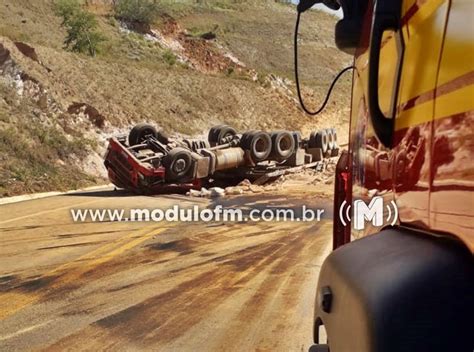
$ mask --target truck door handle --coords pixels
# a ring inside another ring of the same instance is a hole
[[[377,0],[375,6],[371,33],[369,59],[368,96],[368,105],[369,113],[375,134],[383,145],[390,148],[392,145],[396,105],[397,101],[399,84],[403,60],[404,48],[403,36],[401,32],[401,0]],[[397,39],[398,53],[396,72],[394,84],[390,116],[385,116],[380,107],[379,94],[379,80],[380,52],[382,48],[383,33],[389,30],[394,31]]]

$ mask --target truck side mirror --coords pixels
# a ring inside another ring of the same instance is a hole
[[[368,109],[374,132],[381,143],[388,148],[392,147],[393,134],[397,99],[405,46],[401,29],[401,18],[402,0],[379,0],[375,3],[371,32],[369,56],[368,97]],[[386,32],[394,32],[397,46],[397,54],[395,72],[395,77],[393,87],[392,105],[387,117],[385,112],[381,110],[379,95],[379,73],[381,52],[383,39]]]
[[[335,41],[338,49],[349,54],[354,55],[356,50],[359,46],[362,35],[364,19],[365,18],[369,0],[338,0],[343,10],[344,17],[336,24],[335,33]]]
[[[335,39],[336,45],[338,49],[350,55],[354,55],[357,48],[358,48],[362,32],[362,26],[361,22],[355,19],[342,19],[336,24],[335,31]]]

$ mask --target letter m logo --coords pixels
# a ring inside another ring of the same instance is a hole
[[[374,197],[371,201],[368,207],[365,202],[361,200],[354,201],[354,230],[364,230],[366,221],[372,221],[372,224],[377,227],[382,226],[384,222],[383,211],[384,213],[384,203],[382,197]]]

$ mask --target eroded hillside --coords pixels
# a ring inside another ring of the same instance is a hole
[[[194,3],[194,1],[162,4],[159,19],[149,28],[140,28],[116,19],[107,1],[86,1],[84,7],[98,18],[100,32],[106,40],[102,43],[100,53],[95,57],[70,52],[63,49],[65,33],[60,20],[54,13],[52,1],[6,0],[0,6],[0,196],[30,192],[74,188],[101,181],[102,169],[101,158],[108,135],[125,131],[137,121],[150,121],[171,133],[202,135],[212,124],[227,123],[241,129],[308,129],[335,126],[343,133],[348,117],[349,75],[341,82],[327,111],[316,119],[303,114],[295,100],[292,63],[292,41],[295,13],[294,7],[278,4],[273,1],[241,2],[226,1]],[[308,101],[313,104],[321,101],[333,76],[349,63],[349,58],[336,50],[333,40],[333,30],[336,19],[329,15],[315,11],[305,16],[301,37],[301,73]]]

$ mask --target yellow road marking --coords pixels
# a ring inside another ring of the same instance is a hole
[[[39,324],[31,326],[18,330],[11,334],[5,335],[0,337],[0,341],[7,340],[12,338],[23,334],[34,330],[42,327],[49,324],[55,320],[49,320]]]
[[[117,241],[103,246],[69,263],[64,264],[41,276],[39,279],[51,277],[56,273],[67,272],[57,280],[58,281],[48,287],[48,290],[59,287],[76,280],[85,273],[123,253],[128,250],[137,246],[150,238],[167,230],[170,226],[162,228],[155,228],[151,231],[146,232],[142,235],[143,230],[131,233]],[[25,293],[21,292],[8,292],[0,295],[0,320],[12,315],[27,306],[38,301],[44,294],[40,292]],[[76,266],[83,261],[88,261],[82,266]]]

